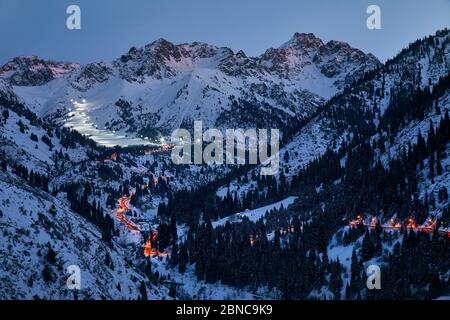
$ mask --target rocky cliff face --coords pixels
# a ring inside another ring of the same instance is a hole
[[[0,68],[0,77],[9,81],[13,86],[38,86],[43,85],[55,79],[63,76],[79,68],[79,64],[65,62],[47,61],[41,59],[35,56],[22,56],[15,58]]]

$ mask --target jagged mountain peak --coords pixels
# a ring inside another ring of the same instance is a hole
[[[348,43],[334,40],[325,42],[311,33],[296,33],[290,40],[277,49],[273,48],[266,51],[260,58],[261,64],[272,73],[275,73],[286,79],[293,80],[299,83],[303,83],[307,89],[324,97],[330,97],[330,95],[343,88],[362,76],[366,72],[382,65],[377,58],[371,54],[367,54],[358,49],[351,46]],[[321,79],[319,83],[315,83],[317,79]]]
[[[332,42],[326,44],[312,33],[295,33],[288,46],[269,50],[260,57],[249,57],[241,50],[235,53],[232,49],[199,42],[175,44],[163,38],[158,39],[142,47],[132,47],[124,54],[112,62],[101,62],[88,64],[76,70],[66,77],[68,84],[58,83],[59,91],[49,87],[37,100],[35,92],[20,91],[24,100],[32,100],[35,110],[46,116],[53,114],[54,106],[81,96],[92,104],[87,113],[99,128],[145,137],[150,128],[167,132],[181,126],[186,126],[196,119],[203,120],[208,126],[225,127],[241,127],[268,126],[268,113],[273,114],[271,122],[275,121],[281,130],[286,130],[298,120],[308,117],[318,105],[366,72],[377,66],[378,60],[344,43]],[[55,78],[50,71],[50,76],[43,75],[45,81]],[[125,104],[117,103],[124,99]]]
[[[0,77],[9,81],[12,85],[23,86],[40,86],[50,81],[63,76],[81,67],[78,64],[74,63],[49,60],[44,60],[36,56],[17,56],[0,68]]]
[[[313,33],[304,33],[296,32],[291,38],[288,42],[284,43],[279,49],[283,49],[291,47],[305,48],[312,47],[312,48],[316,47],[316,48],[321,46],[324,44],[322,40],[314,35]]]
[[[150,77],[158,79],[166,78],[170,78],[186,70],[191,70],[196,67],[208,65],[216,67],[222,61],[235,54],[231,49],[225,47],[221,48],[210,44],[199,42],[176,44],[161,38],[141,48],[132,47],[127,54],[123,55],[112,63],[118,68],[122,77],[131,82],[136,81],[143,82],[145,77]]]
[[[269,62],[273,65],[283,64],[287,62],[292,66],[311,58],[315,61],[322,61],[328,56],[337,55],[348,58],[345,60],[350,60],[350,58],[361,58],[365,60],[370,64],[379,65],[380,63],[376,57],[372,54],[368,53],[367,54],[360,50],[351,46],[347,43],[342,41],[332,40],[325,42],[321,39],[317,37],[312,33],[302,33],[296,32],[290,40],[277,49],[273,48],[267,50],[261,57],[262,61]]]

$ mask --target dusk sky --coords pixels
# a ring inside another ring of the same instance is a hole
[[[391,57],[413,40],[425,36],[450,25],[450,0],[347,0],[343,1],[323,0],[306,1],[294,0],[229,0],[225,1],[203,0],[132,0],[124,1],[110,0],[42,0],[38,1],[22,0],[0,0],[0,66],[17,55],[36,55],[46,59],[64,60],[82,63],[115,59],[133,46],[142,46],[162,37],[174,43],[180,43],[198,41],[231,48],[235,51],[244,50],[250,56],[260,55],[269,47],[277,47],[290,39],[295,32],[311,32],[326,41],[333,39],[347,42],[367,52],[371,52],[383,61]],[[81,6],[82,30],[69,31],[66,27],[66,7],[72,4]],[[366,26],[366,9],[371,3],[381,6],[382,30],[368,30]]]

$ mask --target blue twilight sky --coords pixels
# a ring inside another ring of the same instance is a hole
[[[198,41],[229,47],[236,51],[241,49],[251,56],[259,55],[270,47],[277,47],[291,38],[294,32],[310,32],[327,41],[332,39],[344,41],[367,52],[371,52],[383,61],[391,57],[413,40],[433,33],[438,29],[450,26],[450,0],[261,0],[76,0],[0,0],[0,65],[17,55],[37,55],[46,59],[64,60],[84,63],[117,58],[132,46],[142,46],[160,37],[176,43]],[[71,3],[81,6],[82,30],[69,31],[66,27],[66,9]],[[382,30],[367,30],[366,25],[366,9],[371,3],[381,6],[382,20]]]

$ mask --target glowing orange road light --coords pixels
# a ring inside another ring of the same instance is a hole
[[[144,256],[149,257],[155,254],[155,252],[153,248],[152,247],[151,241],[149,238],[146,242],[144,249]]]
[[[115,212],[119,222],[123,223],[127,228],[128,232],[136,232],[140,233],[142,231],[135,224],[124,215],[124,213],[131,210],[128,204],[131,200],[135,193],[136,192],[131,192],[129,196],[125,195],[120,198],[117,202],[119,207]],[[152,247],[152,240],[154,243],[158,241],[157,240],[158,235],[157,231],[154,231],[145,243],[143,252],[144,256],[149,257],[156,255],[164,257],[169,254],[165,252],[161,252],[156,249]]]
[[[405,226],[408,229],[416,231],[429,232],[433,232],[437,227],[437,221],[430,218],[426,220],[426,225],[422,226],[418,226],[415,220],[412,217],[407,219]],[[402,225],[394,220],[396,219],[391,218],[388,225],[381,226],[382,229],[392,229],[397,230],[401,229]],[[356,226],[362,223],[362,219],[355,220],[349,221],[349,225],[352,227]],[[439,235],[446,236],[450,237],[450,233],[447,228],[446,230],[440,229],[438,231]],[[366,226],[369,228],[374,228],[372,223]],[[371,219],[371,222],[376,221],[376,217]]]
[[[350,225],[354,227],[360,225],[362,222],[363,224],[363,217],[361,215],[357,215],[356,218],[356,220],[351,220],[349,223]]]

